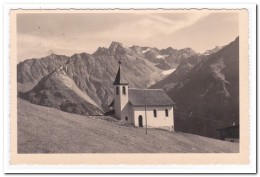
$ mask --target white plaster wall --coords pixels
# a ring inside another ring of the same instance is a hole
[[[114,103],[115,117],[117,117],[119,120],[121,116],[119,115],[121,115],[120,100],[120,95],[116,95],[116,86],[114,86]],[[118,86],[119,88],[120,90],[120,86]]]
[[[147,112],[146,110],[147,118],[147,126],[150,127],[173,127],[174,125],[174,116],[173,107],[169,107],[164,106],[160,107],[147,107]],[[143,107],[134,107],[134,124],[135,126],[139,126],[139,122],[138,119],[139,115],[142,115],[143,119],[143,124],[144,128],[146,124],[145,115],[145,108]],[[154,117],[153,112],[154,109],[158,110],[157,111],[157,117]],[[168,109],[169,113],[168,117],[165,116],[165,109]]]
[[[125,116],[123,115],[128,114],[128,108],[127,110],[128,105],[127,107],[128,101],[128,86],[124,86],[126,87],[126,94],[124,94],[122,93],[123,87],[122,85],[118,85],[119,89],[119,93],[117,96],[116,91],[116,87],[118,86],[114,86],[114,103],[115,115],[118,119],[125,120]]]
[[[129,103],[127,103],[123,108],[121,114],[121,121],[125,123],[131,124],[131,120],[130,107]],[[125,120],[126,115],[128,118],[128,120]]]
[[[128,111],[129,119],[130,119],[128,123],[134,125],[135,125],[134,114],[134,109],[131,103],[130,105],[128,102]]]

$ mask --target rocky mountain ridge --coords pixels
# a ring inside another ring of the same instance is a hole
[[[207,50],[202,53],[202,55],[209,55],[217,52],[223,48],[224,47],[226,46],[224,45],[222,46],[215,46],[214,48]]]
[[[50,83],[58,85],[65,85],[64,80],[56,78],[55,82],[48,76],[53,74],[58,71],[63,74],[54,76],[62,76],[68,80],[72,81],[79,90],[96,103],[97,108],[104,112],[108,110],[108,106],[112,98],[113,92],[114,92],[112,83],[115,77],[118,67],[118,60],[122,62],[123,70],[130,87],[145,88],[155,83],[163,77],[160,73],[163,71],[157,67],[147,59],[139,55],[130,48],[126,48],[121,44],[116,42],[112,42],[109,48],[99,48],[93,55],[85,53],[75,54],[70,57],[54,54],[38,59],[31,59],[23,61],[17,65],[17,73],[18,91],[22,92],[27,94],[22,94],[24,99],[30,100],[32,103],[59,108],[61,103],[56,103],[55,99],[56,97],[52,95],[52,89],[44,87],[42,84],[44,79],[46,83]],[[69,100],[72,104],[77,104],[83,102],[75,95],[75,101],[66,97],[76,90],[75,86],[69,93],[65,92],[63,96],[65,100]],[[57,92],[63,93],[65,87],[58,87],[54,89]],[[80,111],[73,111],[76,112],[83,112],[84,114],[88,114],[84,109],[80,109]],[[51,92],[51,97],[47,97],[43,93],[47,93]],[[31,88],[26,90],[21,88]],[[58,69],[63,68],[62,71]]]

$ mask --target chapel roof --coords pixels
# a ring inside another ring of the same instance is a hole
[[[144,105],[151,106],[172,106],[175,104],[171,99],[165,92],[164,90],[160,89],[135,89],[131,88],[133,89],[128,89],[128,98],[130,103],[135,106],[146,106]],[[145,103],[146,101],[146,105]]]

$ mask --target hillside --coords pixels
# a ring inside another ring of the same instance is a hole
[[[231,126],[233,122],[239,125],[239,38],[236,38],[235,40],[215,53],[208,55],[204,55],[205,59],[194,65],[187,62],[177,68],[175,72],[153,86],[151,88],[162,88],[166,90],[168,95],[175,101],[177,108],[175,119],[176,130],[211,137],[217,138],[218,133],[215,129]],[[179,75],[179,68],[184,74]]]
[[[27,92],[18,94],[20,97],[31,102],[31,103],[44,106],[53,107],[66,112],[74,113],[84,115],[99,115],[103,114],[102,110],[86,93],[79,89],[71,78],[67,75],[65,71],[65,67],[62,67],[43,77],[33,89]]]
[[[50,108],[32,104],[24,100],[18,98],[18,153],[161,153],[170,152],[177,153],[181,152],[186,153],[190,152],[191,153],[198,152],[202,153],[211,152],[211,153],[218,152],[239,152],[239,144],[235,143],[227,142],[200,136],[183,133],[154,129],[148,129],[148,135],[145,134],[145,129],[141,128],[123,125],[119,122],[110,117],[100,116],[96,117],[90,116],[84,116],[63,112],[53,108]]]

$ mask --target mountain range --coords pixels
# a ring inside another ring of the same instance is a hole
[[[176,49],[170,47],[163,49],[158,49],[154,47],[143,47],[134,45],[130,47],[118,42],[112,42],[108,48],[100,47],[92,54],[84,53],[75,54],[71,56],[52,54],[42,58],[37,58],[29,59],[19,63],[17,67],[18,96],[35,104],[51,107],[67,112],[85,115],[101,115],[109,110],[108,104],[113,100],[113,87],[112,83],[115,77],[118,67],[118,61],[122,61],[122,69],[130,88],[162,88],[176,103],[177,109],[175,119],[176,130],[208,136],[214,137],[215,135],[195,127],[202,122],[194,117],[202,117],[213,120],[221,127],[229,125],[232,120],[238,123],[238,57],[238,37],[235,41],[223,47],[218,47],[208,50],[203,53],[196,53],[192,48]],[[187,121],[187,116],[181,115],[190,115]]]
[[[114,80],[118,67],[118,61],[121,60],[124,74],[129,85],[129,87],[142,88],[146,88],[154,84],[166,76],[163,71],[175,68],[182,59],[185,59],[196,54],[192,49],[183,49],[179,50],[170,48],[160,50],[156,48],[143,47],[137,46],[128,47],[118,42],[112,42],[109,48],[100,47],[92,54],[83,53],[75,54],[70,57],[62,55],[50,54],[52,55],[37,59],[29,59],[19,63],[17,66],[17,72],[18,90],[24,94],[20,94],[23,98],[35,103],[46,106],[54,107],[62,110],[62,108],[65,102],[73,105],[78,103],[87,104],[78,96],[74,97],[68,96],[67,90],[69,89],[70,92],[77,93],[81,92],[92,100],[91,105],[96,106],[103,112],[109,111],[108,104],[112,101],[113,89],[112,81]],[[53,93],[54,89],[64,99],[55,100],[52,94],[50,96],[45,94],[43,99],[40,92]],[[43,87],[46,85],[50,85],[51,82],[54,85],[68,85],[72,83],[75,86],[68,88],[66,87]],[[87,114],[88,115],[92,113],[86,109],[80,108],[80,110],[74,110],[75,113]],[[67,109],[63,109],[65,111],[72,112]],[[66,88],[66,94],[65,92],[63,88]]]

